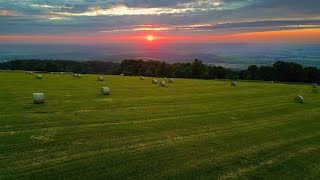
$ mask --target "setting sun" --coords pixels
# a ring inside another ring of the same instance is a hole
[[[147,38],[148,41],[153,41],[154,37],[152,35],[148,35]]]

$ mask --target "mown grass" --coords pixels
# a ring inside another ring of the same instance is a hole
[[[51,179],[63,178],[70,179],[168,179],[299,179],[303,178],[314,179],[320,177],[320,99],[318,94],[312,94],[310,85],[302,85],[255,82],[238,82],[238,87],[232,87],[228,81],[176,79],[174,83],[164,88],[151,84],[152,77],[142,81],[137,77],[105,76],[105,82],[97,81],[97,75],[83,75],[81,79],[75,78],[70,75],[44,74],[44,80],[36,80],[34,75],[15,72],[0,72],[0,179],[32,178]],[[42,105],[32,105],[32,96],[33,92],[45,92],[46,103]],[[108,86],[111,90],[111,96],[100,96],[101,86]],[[293,103],[293,98],[297,95],[303,95],[306,102],[302,104]]]

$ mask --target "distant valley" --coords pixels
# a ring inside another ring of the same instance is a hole
[[[280,45],[266,44],[216,44],[204,43],[186,44],[182,43],[172,44],[147,44],[143,45],[118,43],[118,44],[76,45],[64,44],[65,45],[49,44],[22,44],[16,45],[14,44],[0,45],[0,61],[20,59],[52,59],[77,60],[120,61],[124,59],[149,59],[170,62],[188,62],[196,59],[200,59],[207,64],[218,65],[230,68],[241,69],[245,68],[249,65],[253,64],[262,65],[270,65],[274,62],[279,60],[288,61],[293,61],[308,66],[315,66],[320,67],[320,45],[288,45],[284,44]]]

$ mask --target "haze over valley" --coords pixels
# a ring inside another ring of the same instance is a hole
[[[246,68],[249,65],[255,64],[260,65],[270,65],[278,60],[287,61],[293,61],[308,66],[313,66],[320,67],[320,45],[282,44],[260,44],[238,43],[170,43],[151,44],[123,43],[115,43],[111,44],[60,44],[0,44],[0,61],[22,59],[48,59],[71,60],[92,60],[120,62],[125,59],[159,60],[169,62],[189,62],[195,59],[201,59],[205,64],[220,65],[226,67],[240,69]]]

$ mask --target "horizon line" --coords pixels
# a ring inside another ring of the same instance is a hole
[[[255,32],[231,34],[223,35],[181,35],[183,36],[175,35],[154,35],[153,42],[148,43],[161,42],[190,42],[194,41],[201,42],[218,42],[251,43],[249,42],[256,43],[295,43],[320,44],[320,28],[313,28],[309,29],[282,30],[271,31]],[[15,41],[18,40],[29,40],[31,39],[35,41],[40,40],[58,40],[59,43],[62,40],[73,40],[77,41],[82,40],[94,40],[100,42],[109,41],[118,42],[131,41],[136,42],[147,41],[147,36],[153,33],[144,33],[146,34],[132,35],[103,36],[99,36],[93,35],[94,36],[68,35],[0,35],[0,39],[11,40]]]

